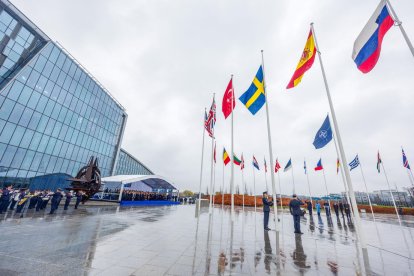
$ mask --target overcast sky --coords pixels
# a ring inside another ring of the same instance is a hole
[[[230,152],[230,122],[221,114],[221,100],[231,74],[234,74],[234,87],[237,98],[248,88],[261,62],[260,49],[264,50],[267,87],[274,154],[283,166],[292,157],[296,192],[300,194],[308,194],[306,178],[303,171],[303,159],[307,159],[310,183],[313,194],[325,194],[322,172],[312,171],[319,158],[323,161],[329,192],[344,191],[340,176],[336,175],[336,151],[332,142],[322,149],[314,150],[312,142],[329,109],[319,63],[317,59],[297,88],[286,90],[285,88],[293,73],[303,49],[309,30],[309,23],[313,22],[329,83],[347,156],[349,162],[359,153],[369,191],[387,188],[383,173],[376,172],[376,155],[379,148],[391,185],[401,188],[411,186],[402,164],[401,145],[414,167],[414,95],[414,60],[398,28],[392,28],[385,37],[380,59],[373,71],[365,75],[358,71],[351,57],[353,43],[378,4],[377,0],[357,1],[308,0],[270,1],[225,0],[174,1],[106,0],[12,0],[14,4],[55,41],[59,41],[74,56],[107,88],[126,109],[129,116],[122,146],[158,174],[169,178],[181,190],[188,189],[198,191],[199,181],[204,107],[210,108],[212,93],[216,93],[218,115],[216,129],[218,160],[216,172],[216,186],[222,186],[222,168],[221,155],[223,144]],[[238,157],[243,151],[246,162],[245,179],[249,192],[253,185],[251,160],[254,153],[262,168],[264,155],[270,165],[264,107],[254,116],[237,100],[235,114],[234,150]],[[414,1],[401,0],[391,1],[410,38],[414,40]],[[206,139],[203,186],[203,192],[210,180],[211,139]],[[280,174],[282,193],[291,193],[293,188],[291,172]],[[360,169],[350,172],[355,190],[364,191]],[[256,189],[259,194],[265,189],[265,176],[262,170],[256,173]],[[225,185],[228,192],[230,165],[225,168]],[[241,184],[241,171],[236,167],[236,183]],[[271,176],[267,174],[269,186]]]

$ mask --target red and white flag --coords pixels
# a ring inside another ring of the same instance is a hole
[[[224,115],[225,119],[230,115],[233,110],[235,106],[234,91],[232,83],[232,78],[229,82],[224,94],[222,104],[222,111]]]
[[[278,161],[278,159],[276,159],[275,169],[275,173],[277,173],[281,167]]]

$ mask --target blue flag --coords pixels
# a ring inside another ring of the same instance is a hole
[[[329,119],[329,115],[327,115],[327,116],[321,127],[318,131],[315,137],[313,144],[317,150],[318,149],[323,147],[327,144],[332,140],[332,131]]]
[[[350,170],[352,170],[358,167],[360,163],[359,160],[358,155],[356,155],[356,156],[353,161],[352,160],[349,164],[350,168]]]
[[[258,71],[252,82],[252,83],[247,91],[241,95],[239,99],[254,116],[261,108],[265,103],[266,99],[264,90],[264,86],[262,66],[260,66]]]
[[[291,158],[290,158],[284,169],[284,173],[285,172],[292,168],[292,165]]]

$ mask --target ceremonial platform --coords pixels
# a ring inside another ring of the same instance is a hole
[[[293,235],[293,222],[291,216],[285,211],[281,217],[280,254],[277,259],[275,243],[275,231],[264,232],[261,209],[254,213],[254,207],[244,208],[238,207],[232,224],[229,207],[217,205],[212,212],[202,212],[198,219],[194,217],[195,205],[180,205],[178,206],[146,207],[108,206],[83,206],[79,209],[65,211],[58,209],[57,214],[52,216],[42,213],[28,212],[24,217],[3,215],[0,219],[2,234],[0,241],[0,275],[220,275],[264,275],[268,274],[289,275],[356,275],[363,272],[364,264],[355,239],[355,230],[352,224],[341,218],[328,221],[326,217],[302,218],[301,223],[303,235]],[[414,224],[413,216],[404,216],[404,226],[401,230],[394,215],[378,215],[377,219],[378,232],[371,217],[367,215],[362,218],[362,225],[367,238],[370,269],[374,275],[412,275],[414,264],[412,257],[414,247],[412,235]],[[273,230],[275,221],[271,220],[270,226]]]

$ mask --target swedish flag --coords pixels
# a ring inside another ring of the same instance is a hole
[[[260,66],[258,71],[252,83],[247,91],[243,94],[241,96],[239,99],[248,109],[254,116],[258,110],[259,111],[261,107],[265,104],[266,98],[264,90],[263,73],[262,66]]]

